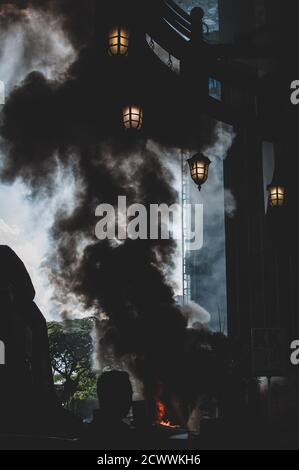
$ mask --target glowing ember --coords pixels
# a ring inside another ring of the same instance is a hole
[[[158,423],[162,426],[168,427],[174,429],[176,429],[180,427],[180,426],[172,424],[167,418],[166,413],[166,408],[164,404],[159,400],[157,402],[157,419]]]

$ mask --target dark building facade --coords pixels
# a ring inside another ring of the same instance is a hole
[[[296,167],[298,109],[290,104],[290,85],[293,80],[298,79],[299,67],[293,53],[293,45],[298,42],[298,29],[296,25],[295,2],[289,1],[218,0],[217,30],[209,34],[204,26],[200,38],[200,26],[196,15],[186,16],[186,12],[177,10],[178,3],[188,11],[189,3],[166,1],[172,10],[171,15],[165,17],[172,27],[167,44],[166,32],[155,35],[155,40],[173,55],[180,59],[181,80],[185,85],[185,99],[190,102],[189,149],[197,145],[192,120],[198,127],[197,111],[204,123],[200,131],[197,146],[203,148],[208,144],[207,138],[210,133],[209,122],[222,122],[231,126],[236,137],[224,163],[224,187],[231,191],[236,202],[236,210],[233,217],[225,217],[225,243],[227,310],[227,329],[229,336],[243,344],[252,363],[250,373],[254,375],[287,375],[294,372],[294,368],[290,367],[290,342],[299,337],[298,306],[296,287],[298,276],[298,232],[295,222],[297,198]],[[188,279],[188,298],[205,305],[201,292],[201,256],[194,254],[185,259],[186,272]],[[267,185],[274,179],[286,187],[286,199],[284,207],[271,207],[268,201]],[[264,347],[264,354],[281,359],[257,364],[253,359],[256,334]],[[221,94],[216,100],[212,93],[208,98],[205,84],[209,79],[216,83]],[[203,23],[209,16],[204,14]],[[195,256],[200,258],[194,263]]]
[[[292,27],[289,15],[295,5],[290,2],[243,2],[219,1],[220,36],[244,50],[243,57],[241,52],[235,63],[239,63],[248,77],[248,82],[227,82],[222,85],[224,103],[237,109],[239,119],[233,123],[236,134],[235,142],[225,163],[225,185],[232,189],[237,202],[236,217],[226,220],[227,277],[228,301],[228,323],[230,336],[239,338],[250,347],[253,329],[280,329],[285,337],[284,356],[286,367],[289,342],[298,336],[297,299],[295,292],[298,253],[296,229],[293,223],[297,198],[295,168],[292,156],[296,151],[294,122],[297,118],[290,105],[289,96],[290,83],[296,76],[296,69],[290,47],[296,40],[296,29]],[[267,186],[274,179],[287,188],[286,202],[283,208],[271,207],[267,198]],[[261,48],[255,59],[250,53],[257,46]],[[272,160],[270,173],[266,172],[269,159]],[[263,47],[267,47],[267,53],[263,52]],[[225,31],[230,31],[230,38]]]

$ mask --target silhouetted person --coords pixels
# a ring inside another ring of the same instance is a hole
[[[94,411],[94,418],[88,429],[83,441],[83,447],[91,449],[115,449],[119,450],[130,449],[134,449],[135,441],[133,432],[127,424],[123,421],[127,416],[132,405],[132,387],[129,376],[126,372],[118,371],[105,371],[99,378],[97,385],[97,390],[99,405],[99,409]]]

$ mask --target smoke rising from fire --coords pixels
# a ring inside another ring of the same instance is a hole
[[[124,364],[149,388],[161,382],[181,396],[186,401],[191,401],[207,383],[202,378],[212,374],[215,367],[212,351],[222,345],[220,339],[205,328],[186,328],[196,319],[204,323],[203,318],[208,319],[208,314],[189,307],[192,313],[184,311],[176,304],[174,288],[170,280],[175,263],[176,245],[173,240],[126,240],[121,244],[96,240],[94,232],[95,222],[95,208],[102,203],[117,204],[118,195],[126,195],[129,204],[136,202],[146,205],[164,203],[170,205],[176,202],[178,197],[172,183],[172,175],[166,162],[149,142],[140,138],[132,145],[119,138],[117,144],[105,137],[106,121],[98,110],[98,98],[94,86],[98,87],[97,73],[93,83],[88,82],[83,53],[66,74],[61,61],[44,64],[39,53],[46,56],[50,49],[40,49],[17,73],[23,80],[23,74],[30,72],[19,87],[12,91],[4,107],[1,129],[3,160],[0,179],[8,185],[21,180],[30,190],[31,201],[56,199],[47,263],[48,274],[55,291],[55,302],[65,307],[60,311],[63,315],[72,316],[77,305],[94,314],[98,325],[99,359],[105,366],[110,360]],[[69,169],[76,184],[74,204],[69,207],[57,191],[55,175],[58,167]],[[67,66],[74,59],[72,46],[51,49]],[[26,14],[35,25],[38,17],[29,10]],[[59,35],[53,25],[55,33],[51,37],[56,45]],[[26,34],[32,34],[32,23],[30,27]],[[39,34],[33,26],[34,37]],[[31,71],[31,67],[37,67],[39,71]],[[24,21],[20,12],[19,23]],[[65,24],[62,18],[57,24]],[[8,77],[12,77],[12,65]]]

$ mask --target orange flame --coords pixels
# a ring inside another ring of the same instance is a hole
[[[159,400],[157,400],[157,419],[158,423],[162,426],[168,427],[174,429],[176,429],[180,427],[180,426],[172,424],[167,418],[166,415],[166,408],[164,404]]]

